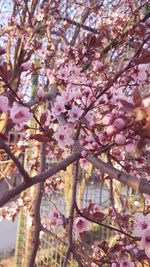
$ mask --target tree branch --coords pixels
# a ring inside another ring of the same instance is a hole
[[[14,197],[22,192],[28,188],[29,188],[34,185],[40,182],[42,182],[49,178],[53,175],[62,170],[66,170],[67,167],[74,162],[80,158],[80,153],[74,153],[74,154],[70,156],[58,163],[53,165],[51,168],[40,174],[33,177],[31,177],[30,181],[27,183],[22,183],[22,184],[17,186],[11,190],[6,192],[5,193],[1,195],[0,200],[0,207],[7,203],[9,201]]]
[[[17,167],[20,173],[23,177],[25,183],[28,183],[30,181],[30,177],[29,175],[22,165],[17,157],[15,157],[15,156],[11,151],[10,147],[0,138],[0,148],[4,149],[7,154],[13,161]]]
[[[89,152],[88,156],[85,158],[90,162],[98,169],[103,172],[111,176],[110,177],[115,179],[122,183],[122,184],[127,185],[131,187],[137,192],[141,193],[141,194],[145,193],[146,194],[150,194],[150,183],[148,180],[144,179],[138,179],[129,174],[128,174],[121,170],[119,170],[114,167],[108,163],[105,162],[95,156]],[[81,147],[78,143],[76,143],[76,147],[80,152],[85,149]]]
[[[28,260],[28,267],[32,267],[35,266],[35,262],[36,256],[40,243],[40,237],[39,239],[41,229],[41,225],[40,208],[41,204],[43,195],[44,184],[42,182],[35,186],[35,196],[33,196],[33,211],[32,216],[33,220],[32,231],[32,239],[31,243],[32,243],[31,249]],[[41,173],[45,170],[46,166],[46,144],[42,143],[44,144],[41,144],[40,153],[40,171]]]
[[[58,19],[61,20],[65,21],[70,24],[77,26],[79,28],[81,28],[87,31],[91,32],[95,34],[100,34],[99,31],[91,27],[87,26],[83,24],[77,23],[79,22],[73,21],[74,20],[67,18],[63,17]]]
[[[70,257],[70,255],[73,249],[73,224],[74,216],[74,212],[76,205],[76,198],[77,186],[78,180],[79,166],[79,162],[77,161],[75,166],[73,178],[72,193],[71,205],[69,214],[69,218],[68,235],[68,248],[66,254],[65,260],[63,264],[63,267],[67,267],[68,261]]]

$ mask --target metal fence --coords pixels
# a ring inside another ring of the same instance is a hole
[[[40,244],[36,258],[36,263],[37,267],[61,267],[65,257],[67,247],[58,239],[64,239],[62,230],[53,228],[55,229],[51,229],[52,234],[42,233],[40,237]],[[110,202],[109,190],[106,186],[105,188],[100,181],[96,183],[91,179],[89,179],[82,189],[82,193],[83,194],[79,194],[79,187],[81,190],[81,183],[78,187],[78,196],[80,195],[80,199],[79,197],[76,202],[80,203],[80,207],[84,208],[88,205],[89,201],[99,204],[104,208],[109,206]],[[16,267],[22,267],[26,266],[26,259],[27,255],[30,251],[29,244],[30,232],[28,229],[28,214],[23,210],[20,215],[19,222],[18,237],[16,251]],[[59,211],[65,215],[67,214],[68,207],[66,206],[68,205],[65,198],[63,190],[60,191],[43,196],[41,207],[41,219],[48,220],[50,219],[52,211],[57,207]],[[108,238],[114,234],[114,233],[107,228],[91,223],[91,230],[87,234],[85,239],[83,243],[83,246],[91,248],[92,243],[96,241],[104,240]],[[70,261],[68,266],[73,267],[79,267],[72,257]],[[57,239],[56,235],[59,237]]]

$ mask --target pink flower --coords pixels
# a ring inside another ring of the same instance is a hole
[[[75,99],[80,99],[82,97],[82,93],[81,92],[78,88],[79,87],[72,87],[70,92],[72,97],[72,99],[77,100]]]
[[[147,69],[147,65],[145,64],[140,64],[138,67],[138,73],[137,77],[138,81],[145,81],[147,78],[147,71],[146,73]]]
[[[21,67],[22,71],[27,71],[31,70],[32,66],[32,63],[30,62],[26,62],[22,64]]]
[[[117,134],[114,139],[115,143],[119,145],[121,145],[125,144],[126,140],[126,137],[122,134]]]
[[[9,108],[9,101],[7,97],[3,95],[0,95],[0,110],[3,112],[8,112]]]
[[[88,154],[89,153],[85,150],[84,150],[81,152],[81,156],[84,158],[86,158]]]
[[[63,220],[61,214],[56,210],[54,210],[51,215],[50,220],[51,218],[51,223],[54,224],[58,226],[63,225]]]
[[[110,113],[106,114],[102,119],[102,124],[105,125],[109,125],[113,122],[113,118],[114,119],[112,114]]]
[[[125,149],[127,153],[135,153],[137,149],[137,146],[133,143],[128,143],[127,145],[126,143]]]
[[[114,125],[110,125],[106,127],[106,132],[108,136],[111,136],[115,134],[117,130],[115,126]]]
[[[146,229],[148,230],[144,230],[146,231],[144,232],[143,233],[140,246],[141,249],[145,250],[145,252],[148,258],[150,258],[150,229]]]
[[[13,122],[17,124],[21,124],[28,121],[29,120],[33,117],[33,115],[29,110],[29,108],[21,106],[13,106],[10,110],[10,117],[13,121]]]
[[[135,221],[134,222],[134,228],[133,235],[137,237],[141,237],[145,231],[148,231],[146,230],[150,229],[150,214],[145,215],[145,216],[141,213],[136,213],[134,216]]]
[[[46,113],[46,117],[45,126],[49,126],[50,123],[52,119],[52,115],[50,111],[47,109],[45,113]]]
[[[67,102],[69,102],[73,99],[73,95],[68,91],[63,91],[61,95],[63,102],[69,103]]]
[[[136,69],[136,73],[133,74],[133,77],[136,82],[140,83],[144,82],[147,78],[147,64],[142,64],[138,65],[138,68]]]
[[[57,96],[56,101],[53,108],[52,107],[52,112],[54,115],[55,117],[55,115],[58,116],[62,113],[65,112],[65,102],[62,101],[62,97],[61,96]]]
[[[102,212],[102,209],[100,205],[96,203],[95,204],[93,208],[93,213]]]
[[[81,168],[84,168],[82,169],[87,170],[89,166],[89,161],[84,158],[82,159],[80,159]]]
[[[135,208],[139,208],[140,207],[140,203],[138,201],[134,201],[134,203],[133,204]]]
[[[148,96],[142,99],[142,103],[144,108],[148,108],[150,104],[150,96]]]
[[[104,65],[103,64],[103,63],[99,61],[95,61],[93,65],[93,71],[101,71],[102,70]]]
[[[122,261],[121,259],[120,266],[121,267],[133,267],[136,265],[134,263],[129,260],[125,259],[123,259]]]
[[[43,88],[39,89],[37,93],[37,98],[38,96],[39,100],[43,99],[45,97],[45,93],[43,89],[41,89]]]
[[[77,105],[73,105],[71,110],[69,111],[68,112],[69,116],[69,120],[72,122],[74,122],[79,119],[83,112],[84,111],[80,109]]]
[[[63,67],[65,68],[62,68],[59,70],[57,75],[58,79],[60,79],[66,81],[68,80],[70,73],[70,72],[67,67]]]
[[[62,149],[63,149],[67,146],[70,146],[74,144],[74,141],[71,136],[72,134],[72,130],[64,126],[60,126],[57,131],[53,136],[58,143],[59,147]]]
[[[122,130],[125,126],[126,123],[125,122],[122,118],[118,118],[114,120],[113,124],[118,130]]]
[[[57,210],[53,210],[50,218],[51,220],[51,222],[55,223],[57,219],[58,219],[60,214]]]
[[[86,119],[88,123],[93,123],[94,121],[94,114],[93,116],[92,112],[88,112],[85,116],[85,120]]]
[[[81,217],[77,217],[74,221],[74,226],[73,224],[74,232],[78,235],[80,233],[87,231],[89,231],[90,225],[89,227],[89,223],[85,218]]]

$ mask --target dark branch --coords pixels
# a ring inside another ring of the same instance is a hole
[[[20,185],[17,186],[11,190],[6,192],[2,195],[1,194],[0,201],[0,207],[7,203],[9,201],[16,196],[28,188],[29,188],[34,185],[40,182],[43,182],[48,178],[62,170],[66,170],[67,167],[74,162],[80,158],[80,153],[76,153],[72,155],[58,163],[53,165],[51,168],[41,174],[35,176],[31,178],[29,182],[28,183],[24,183]]]
[[[21,175],[22,175],[25,182],[26,183],[30,182],[30,177],[29,175],[22,165],[17,157],[15,157],[15,156],[11,151],[10,147],[0,138],[0,148],[2,148],[13,161],[17,167]]]

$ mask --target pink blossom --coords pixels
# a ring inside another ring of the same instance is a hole
[[[56,101],[53,108],[52,107],[52,112],[54,115],[55,117],[55,115],[58,116],[62,113],[65,112],[65,104],[62,100],[61,96],[58,96],[56,99]]]
[[[99,134],[99,139],[101,143],[102,141],[102,143],[106,141],[108,137],[106,133],[107,132],[104,132]]]
[[[99,71],[103,69],[103,63],[99,61],[95,61],[93,65],[93,71]]]
[[[53,223],[55,223],[58,218],[60,214],[57,210],[53,210],[50,218]]]
[[[70,73],[67,67],[65,67],[61,68],[58,72],[57,77],[62,80],[67,81],[69,77]]]
[[[46,117],[45,126],[49,126],[50,123],[52,119],[52,113],[48,110],[46,110]]]
[[[7,97],[3,95],[0,95],[0,110],[3,112],[8,112],[9,108],[9,101]]]
[[[102,212],[102,209],[100,205],[96,203],[95,204],[93,208],[93,213]]]
[[[22,101],[24,97],[24,91],[23,93],[20,89],[17,93],[17,95]]]
[[[102,124],[105,125],[110,125],[113,121],[113,115],[110,113],[106,114],[102,119]]]
[[[133,235],[137,237],[141,237],[146,230],[149,229],[150,229],[150,214],[145,215],[145,216],[141,213],[136,213],[134,216],[135,221],[134,222],[134,228]]]
[[[84,168],[82,169],[87,170],[89,166],[89,161],[84,158],[82,159],[80,159],[81,168]]]
[[[68,111],[69,116],[69,120],[72,122],[74,122],[79,119],[83,112],[84,111],[80,109],[77,105],[73,105],[71,110]]]
[[[127,153],[135,153],[137,149],[136,145],[133,143],[128,143],[127,145],[126,143],[125,149]]]
[[[45,94],[44,90],[42,88],[38,90],[37,95],[40,100],[44,98]]]
[[[150,258],[150,229],[148,229],[144,231],[142,235],[141,243],[140,244],[140,248],[143,250],[145,250],[145,252],[148,258]]]
[[[73,100],[73,95],[68,91],[63,91],[61,95],[63,102],[67,102],[65,103],[71,102],[72,98]]]
[[[138,71],[137,80],[140,81],[145,81],[147,78],[147,71],[146,73],[147,69],[147,65],[145,64],[140,64],[138,67]]]
[[[150,103],[150,96],[148,96],[142,99],[143,108],[144,107],[145,108],[149,107]]]
[[[77,76],[78,74],[79,76],[80,71],[79,67],[75,66],[77,65],[71,64],[69,65],[70,75],[73,77],[71,78],[76,78]]]
[[[54,210],[51,215],[50,220],[51,218],[51,223],[58,225],[63,225],[63,220],[61,214],[56,210]]]
[[[85,218],[81,217],[77,217],[74,221],[74,226],[73,224],[74,231],[76,234],[83,233],[81,232],[89,231],[90,228],[89,223]]]
[[[82,97],[82,93],[81,92],[78,88],[79,87],[72,87],[71,90],[71,95],[73,96],[72,99],[77,100],[75,99],[80,99]]]
[[[121,259],[120,266],[121,267],[133,267],[136,265],[134,263],[129,260],[125,259],[123,259],[122,261]]]
[[[138,201],[134,201],[134,203],[133,204],[135,208],[139,208],[140,207],[140,203]]]
[[[126,140],[126,137],[122,134],[118,134],[116,135],[114,140],[116,144],[121,145],[125,144]]]
[[[29,108],[21,106],[13,106],[10,110],[10,117],[13,121],[13,122],[17,124],[21,124],[28,121],[29,120],[33,117],[33,115],[29,110]]]
[[[88,151],[84,150],[81,152],[81,156],[84,158],[86,158],[88,154]]]
[[[114,125],[110,125],[105,128],[107,129],[105,129],[108,136],[111,136],[115,134],[117,130]]]
[[[27,71],[31,70],[32,66],[32,63],[30,62],[26,62],[21,65],[22,71]]]
[[[59,147],[62,149],[63,149],[67,146],[70,146],[74,144],[74,141],[71,136],[72,134],[72,130],[64,126],[60,126],[57,131],[53,136],[58,143]]]
[[[140,83],[144,82],[147,78],[147,65],[145,64],[141,64],[137,66],[139,67],[136,69],[136,73],[133,74],[133,77],[136,82]]]
[[[125,122],[122,118],[118,118],[114,120],[113,124],[118,130],[122,130],[125,126]]]
[[[144,98],[143,97],[142,104],[146,111],[147,115],[150,115],[150,96],[148,96]]]
[[[88,121],[86,122],[93,123],[94,121],[94,116],[92,112],[88,112],[85,117],[85,119]]]

